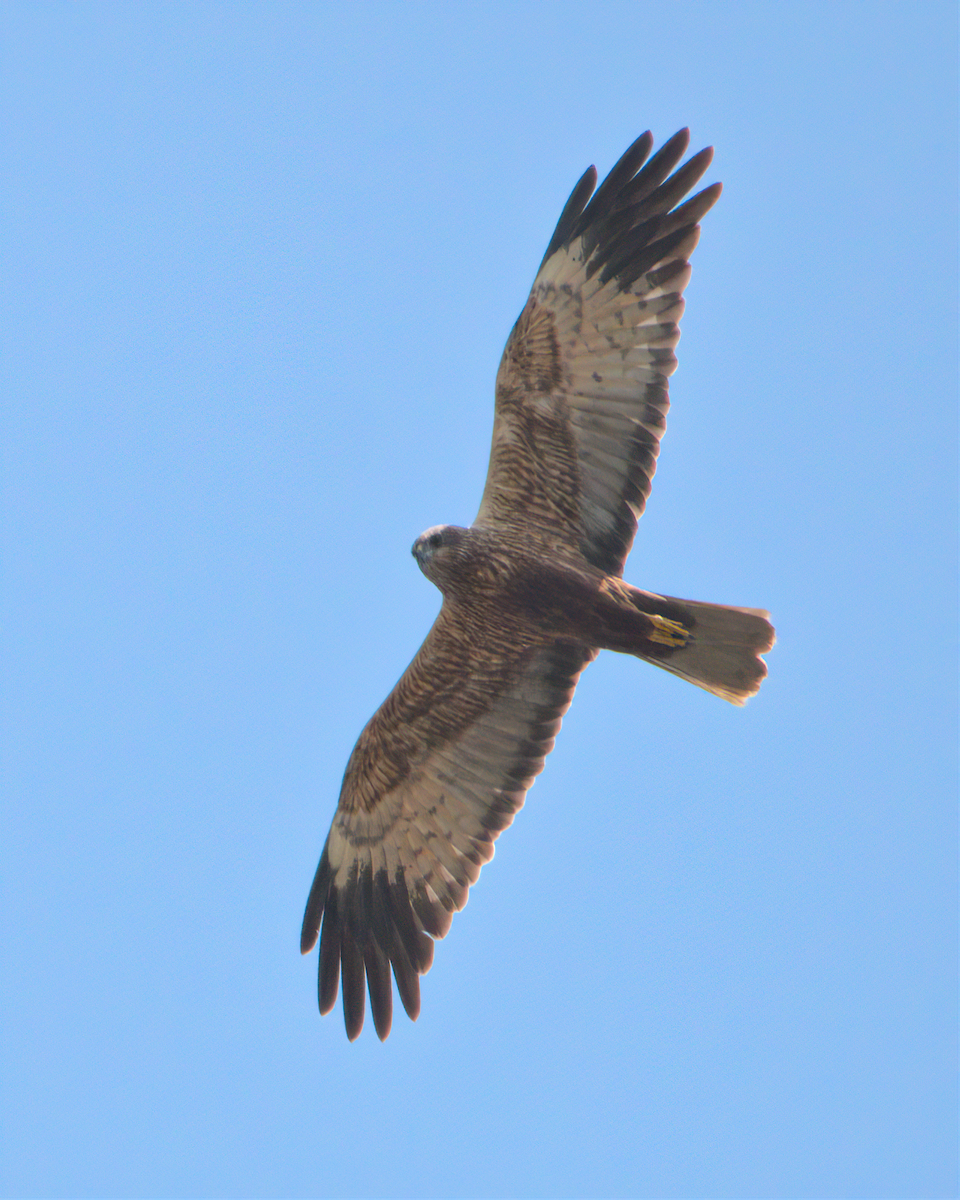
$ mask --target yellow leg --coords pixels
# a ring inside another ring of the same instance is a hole
[[[690,636],[688,631],[679,623],[656,615],[646,614],[655,627],[649,637],[651,641],[671,647],[677,647],[685,645],[688,641]]]

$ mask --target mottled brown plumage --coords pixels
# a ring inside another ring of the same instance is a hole
[[[362,1028],[367,986],[377,1034],[385,1039],[392,1020],[391,968],[404,1009],[415,1020],[420,1008],[419,978],[432,964],[434,939],[443,938],[502,830],[510,824],[551,748],[583,668],[604,648],[641,657],[737,705],[756,692],[767,671],[760,657],[774,642],[767,612],[680,600],[635,589],[620,578],[650,487],[669,403],[667,391],[699,221],[721,194],[718,183],[680,203],[708,167],[713,151],[703,150],[675,171],[689,140],[684,129],[648,160],[653,137],[643,134],[594,193],[596,170],[586,172],[567,203],[499,366],[490,467],[479,512],[472,528],[437,527],[422,534],[412,549],[422,570],[444,593],[440,614],[413,662],[363,731],[349,760],[333,822],[307,902],[300,944],[306,954],[320,939],[319,1006],[327,1013],[341,984],[347,1034],[353,1040]]]

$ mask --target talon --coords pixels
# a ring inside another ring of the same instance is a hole
[[[670,647],[677,647],[686,645],[690,637],[689,632],[680,623],[655,615],[647,614],[654,627],[653,631],[649,635],[649,640]]]

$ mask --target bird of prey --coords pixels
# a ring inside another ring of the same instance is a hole
[[[419,976],[431,967],[435,940],[444,937],[502,831],[513,821],[556,738],[581,672],[604,649],[634,654],[738,706],[756,692],[767,671],[760,657],[775,642],[768,612],[682,600],[640,590],[623,581],[622,572],[651,486],[668,406],[668,385],[700,221],[721,195],[718,182],[685,199],[712,161],[712,149],[704,149],[678,168],[690,138],[683,129],[650,157],[654,139],[647,131],[629,148],[598,189],[593,166],[579,180],[560,216],[525,305],[508,339],[497,374],[492,451],[480,508],[472,527],[436,526],[421,534],[411,549],[421,570],[444,594],[441,610],[416,657],[362,732],[347,764],[339,801],[307,902],[300,942],[305,954],[319,941],[319,1009],[324,1015],[333,1007],[341,979],[346,1035],[354,1040],[363,1028],[366,980],[376,1032],[385,1040],[392,1024],[391,968],[404,1009],[415,1020],[420,1008]]]

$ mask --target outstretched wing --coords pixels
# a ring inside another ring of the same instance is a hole
[[[648,132],[631,146],[590,200],[598,175],[593,167],[582,177],[564,209],[525,306],[507,342],[497,376],[495,420],[490,465],[476,525],[496,529],[505,537],[534,538],[543,549],[580,555],[606,573],[621,573],[651,486],[668,408],[668,377],[675,369],[683,291],[690,277],[689,257],[699,238],[698,222],[718,199],[722,185],[715,184],[680,204],[708,167],[713,149],[703,150],[674,172],[689,143],[689,131],[681,130],[644,165],[654,141]]]
[[[319,1003],[321,1014],[333,1008],[341,975],[345,1024],[351,1041],[362,1030],[366,977],[376,1031],[382,1040],[389,1034],[392,1016],[391,965],[403,1005],[412,1020],[420,1013],[419,977],[432,965],[433,938],[443,938],[483,866],[493,855],[495,838],[511,823],[553,745],[582,669],[597,653],[577,642],[558,642],[548,647],[525,644],[519,629],[477,642],[447,602],[409,669],[364,730],[348,763],[337,810],[307,902],[300,947],[308,953],[320,936]]]

